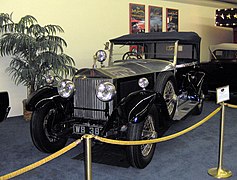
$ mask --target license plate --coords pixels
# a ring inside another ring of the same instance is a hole
[[[78,124],[74,124],[73,127],[73,133],[76,134],[89,134],[100,135],[100,133],[102,129],[102,127],[94,126],[87,126]]]

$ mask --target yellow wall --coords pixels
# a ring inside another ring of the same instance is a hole
[[[92,57],[96,50],[103,48],[103,44],[110,39],[129,32],[129,3],[136,3],[146,5],[146,29],[148,29],[148,5],[154,5],[163,7],[163,16],[165,19],[165,8],[172,8],[179,9],[179,31],[196,31],[202,38],[201,59],[204,61],[209,59],[209,53],[207,47],[211,44],[222,42],[232,42],[232,29],[215,27],[214,24],[215,7],[207,7],[182,3],[168,2],[164,0],[139,0],[135,1],[121,0],[40,0],[9,0],[1,2],[1,12],[8,13],[13,12],[13,18],[16,22],[21,17],[27,14],[34,15],[40,24],[58,24],[65,30],[65,34],[61,34],[67,42],[68,46],[65,51],[68,54],[73,57],[78,68],[85,67],[90,67],[92,64]],[[7,90],[10,95],[12,108],[9,116],[22,115],[22,105],[21,101],[26,97],[26,88],[22,86],[16,86],[10,79],[4,69],[8,66],[8,61],[0,57],[0,81],[1,83],[0,90]],[[163,25],[163,29],[165,29],[165,23]]]

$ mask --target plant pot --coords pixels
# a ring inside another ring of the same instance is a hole
[[[27,111],[25,107],[26,101],[26,99],[25,99],[22,101],[23,105],[23,116],[24,120],[29,121],[31,120],[32,115],[32,111]]]

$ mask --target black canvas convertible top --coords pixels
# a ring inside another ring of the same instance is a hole
[[[129,34],[113,39],[112,39],[109,41],[115,44],[132,44],[147,43],[157,41],[170,40],[170,41],[174,40],[178,40],[181,42],[179,43],[190,44],[199,44],[201,40],[201,39],[197,33],[193,32],[151,32],[147,33]]]

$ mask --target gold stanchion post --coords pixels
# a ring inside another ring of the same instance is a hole
[[[216,168],[212,168],[208,170],[208,173],[209,175],[219,179],[223,178],[227,178],[232,176],[232,172],[229,170],[222,168],[223,160],[223,153],[224,137],[224,122],[225,116],[224,118],[225,112],[225,106],[223,101],[221,104],[221,106],[222,108],[220,122],[220,130],[219,147],[219,152],[218,167]]]
[[[85,135],[84,137],[85,141],[84,145],[85,149],[85,161],[84,159],[85,165],[85,179],[88,180],[92,180],[92,159],[91,144],[91,139],[94,137],[91,135]]]

